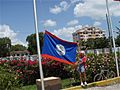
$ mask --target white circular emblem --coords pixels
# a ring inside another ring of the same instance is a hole
[[[63,55],[65,55],[65,49],[63,45],[59,44],[56,45],[56,50],[58,54],[62,56]]]

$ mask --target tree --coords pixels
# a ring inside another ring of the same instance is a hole
[[[16,45],[12,45],[11,47],[11,51],[23,51],[27,49],[25,46],[18,44]]]
[[[79,41],[80,47],[83,51],[84,50],[86,49],[86,41],[82,40]]]
[[[116,39],[116,45],[120,47],[120,34],[119,34]]]
[[[11,42],[11,40],[9,38],[5,37],[4,38],[0,38],[0,57],[4,57],[10,55]]]
[[[117,27],[116,25],[116,27],[118,31],[117,33],[118,35],[116,39],[116,42],[117,46],[120,46],[120,27]],[[120,24],[120,21],[119,22]]]
[[[108,45],[108,39],[106,38],[100,38],[92,39],[93,38],[89,39],[86,41],[86,47],[89,47],[89,49],[97,49],[106,48]]]
[[[96,38],[95,40],[95,44],[94,44],[96,49],[100,48],[98,49],[100,49],[109,47],[108,46],[108,39],[106,38]]]
[[[36,34],[32,34],[28,36],[27,37],[26,41],[28,42],[28,49],[30,52],[30,54],[36,54],[37,53],[37,49],[36,38]],[[40,32],[39,35],[40,45],[40,49],[43,45],[43,34],[44,36],[43,32]]]
[[[94,43],[94,39],[91,39],[91,38],[87,40],[86,43],[86,47],[88,47],[90,49],[95,49],[94,46],[95,46]]]

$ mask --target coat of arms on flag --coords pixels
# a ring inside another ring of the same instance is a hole
[[[76,55],[77,43],[73,42],[69,42],[61,39],[47,31],[45,31],[44,40],[44,42],[42,50],[42,57],[49,58],[53,60],[55,60],[68,64],[72,64],[76,62]]]

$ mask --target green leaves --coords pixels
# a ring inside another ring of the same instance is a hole
[[[23,51],[27,49],[25,46],[18,44],[16,45],[12,45],[11,47],[11,51]]]
[[[0,90],[16,90],[16,88],[20,88],[21,86],[21,85],[18,80],[15,79],[15,75],[13,70],[11,73],[11,70],[4,67],[0,66]]]
[[[34,34],[32,34],[28,36],[27,37],[26,41],[28,42],[28,49],[31,53],[32,54],[36,54],[37,52],[37,48],[36,39],[36,35]],[[43,34],[44,36],[43,32],[41,32],[39,33],[40,47],[42,47],[43,43]]]
[[[86,49],[83,47],[88,47],[90,49],[96,49],[107,48],[108,46],[109,41],[108,40],[107,38],[95,38],[97,39],[90,38],[92,39],[88,39],[87,41],[80,41],[80,47],[81,45],[82,49]]]
[[[6,37],[4,38],[0,38],[0,57],[4,57],[10,54],[11,42],[12,41],[8,38]]]
[[[120,34],[119,34],[116,39],[116,45],[120,47]]]

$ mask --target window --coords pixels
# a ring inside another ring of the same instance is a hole
[[[100,35],[95,35],[98,36]]]

